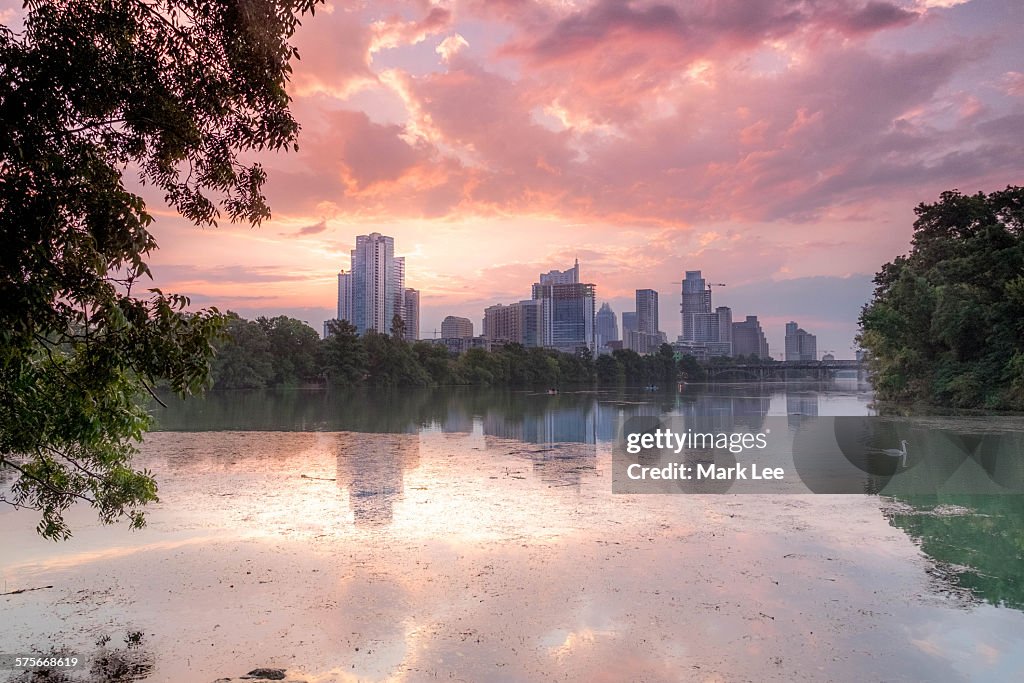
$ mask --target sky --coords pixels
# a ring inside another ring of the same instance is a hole
[[[851,358],[858,311],[871,295],[871,278],[881,265],[908,250],[916,204],[935,201],[943,190],[989,191],[1024,182],[1024,4],[1016,0],[709,0],[665,1],[477,0],[330,3],[305,19],[294,40],[300,51],[290,88],[301,129],[298,152],[262,156],[273,218],[257,229],[225,223],[213,230],[190,226],[149,196],[160,250],[150,259],[157,286],[245,316],[290,314],[315,326],[335,314],[337,270],[347,268],[356,235],[377,231],[395,238],[396,254],[406,256],[407,285],[421,290],[421,337],[431,337],[445,315],[466,315],[479,331],[485,306],[528,298],[539,273],[568,267],[579,257],[582,276],[617,313],[632,309],[635,288],[659,290],[661,327],[672,340],[680,333],[679,284],[685,270],[701,270],[714,287],[714,304],[732,307],[734,319],[759,315],[774,356],[783,351],[783,325],[791,319],[818,336],[818,351]]]

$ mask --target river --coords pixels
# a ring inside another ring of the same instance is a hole
[[[447,390],[222,393],[153,409],[158,426],[143,443],[137,463],[155,474],[161,490],[142,531],[98,525],[90,509],[72,509],[73,540],[57,544],[35,537],[33,513],[0,508],[1,653],[57,652],[93,661],[114,655],[127,666],[126,680],[211,682],[262,667],[285,668],[290,681],[460,681],[1015,680],[1024,674],[1024,496],[950,492],[931,495],[726,494],[628,495],[611,493],[612,451],[619,428],[629,416],[710,415],[750,419],[872,415],[871,394],[855,382],[831,384],[718,385],[674,392]],[[82,667],[67,680],[103,680]],[[946,457],[936,448],[923,459]]]

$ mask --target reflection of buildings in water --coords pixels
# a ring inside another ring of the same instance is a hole
[[[517,418],[511,418],[503,414],[488,412],[483,419],[484,435],[538,444],[575,443],[596,444],[597,417],[592,403],[565,408],[554,407],[539,413],[525,414]]]
[[[415,435],[374,434],[358,437],[350,435],[340,437],[337,459],[337,485],[348,490],[350,504],[356,526],[381,526],[392,522],[394,504],[402,499],[404,492],[404,472],[418,467],[420,455],[420,437]]]
[[[625,412],[622,405],[611,402],[597,401],[595,408],[595,415],[596,419],[595,434],[596,440],[604,442],[613,441],[617,436],[624,417]]]
[[[802,393],[786,392],[786,410],[790,427],[797,428],[806,417],[817,417],[819,413],[819,395],[815,392]]]
[[[442,433],[472,433],[474,426],[474,419],[471,413],[452,406],[442,421],[440,421],[440,429]]]
[[[595,435],[597,439],[603,442],[613,441],[619,437],[622,427],[629,419],[637,417],[649,417],[660,418],[665,415],[666,411],[664,407],[653,401],[602,399],[596,403],[595,413],[596,419]]]
[[[738,428],[742,428],[753,431],[760,431],[770,407],[770,395],[725,396],[704,394],[697,397],[695,401],[682,404],[679,411],[690,428],[706,431],[732,431]]]

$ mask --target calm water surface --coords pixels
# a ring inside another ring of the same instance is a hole
[[[34,537],[32,513],[0,509],[3,590],[52,587],[0,597],[0,652],[65,651],[93,657],[122,644],[127,633],[142,632],[140,675],[148,681],[212,681],[263,666],[287,667],[290,678],[309,681],[464,681],[1016,680],[1024,673],[1024,496],[710,495],[612,495],[611,442],[623,420],[636,415],[712,415],[719,419],[871,414],[870,395],[855,386],[786,384],[688,388],[684,393],[568,392],[553,396],[525,392],[452,390],[342,393],[219,394],[154,410],[161,429],[149,435],[138,461],[158,477],[161,497],[142,532],[98,526],[89,510],[74,510],[75,539],[59,545]]]

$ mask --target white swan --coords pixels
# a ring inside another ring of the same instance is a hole
[[[890,457],[901,457],[901,467],[906,468],[906,459],[908,454],[907,447],[907,440],[901,440],[901,449],[871,449],[874,451]]]

